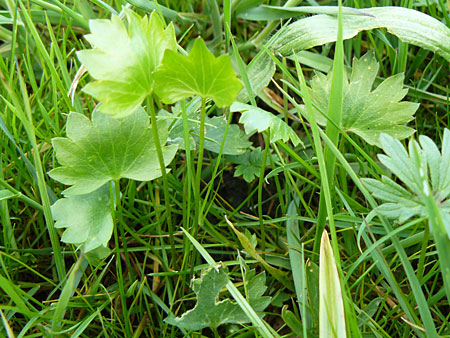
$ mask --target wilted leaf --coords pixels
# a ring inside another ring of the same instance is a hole
[[[298,145],[301,141],[297,135],[288,124],[286,124],[283,120],[271,113],[257,107],[238,102],[234,102],[230,108],[232,112],[238,111],[243,112],[239,121],[239,122],[243,124],[246,132],[248,134],[255,130],[262,132],[268,129],[270,130],[270,142],[273,143],[279,140],[281,140],[287,143],[290,139],[294,145]]]
[[[130,114],[140,106],[145,98],[152,93],[153,85],[153,73],[161,61],[165,49],[176,50],[176,41],[174,28],[171,23],[165,30],[161,20],[154,11],[150,19],[146,16],[142,18],[129,9],[125,9],[128,27],[116,16],[112,16],[111,20],[100,19],[90,21],[90,27],[91,33],[85,37],[92,45],[94,49],[78,51],[77,56],[86,67],[93,78],[98,80],[89,84],[82,89],[103,103],[99,111],[118,117],[124,117]]]
[[[74,244],[78,246],[85,245],[85,252],[89,252],[101,247],[106,249],[108,241],[111,237],[113,229],[113,221],[111,213],[111,208],[110,193],[108,185],[105,185],[100,188],[88,194],[67,197],[59,200],[52,205],[51,210],[56,223],[55,228],[66,228],[61,238],[62,242]]]
[[[218,301],[220,291],[224,288],[228,281],[227,273],[223,267],[220,266],[216,267],[212,267],[202,273],[201,278],[192,280],[192,287],[197,297],[197,302],[194,308],[186,312],[180,318],[169,317],[164,320],[168,323],[187,330],[199,330],[207,327],[214,328],[226,323],[234,323],[239,324],[250,322],[250,320],[238,304],[232,302],[228,299]],[[270,303],[271,297],[262,296],[267,288],[265,285],[265,274],[263,273],[256,275],[255,270],[251,270],[246,275],[249,304],[253,307],[255,311],[261,313]]]
[[[403,88],[404,74],[398,74],[384,80],[377,88],[372,91],[373,84],[377,75],[379,66],[373,53],[371,50],[359,59],[354,59],[350,81],[344,80],[344,87],[342,127],[345,131],[357,134],[370,144],[380,146],[379,135],[385,133],[399,139],[403,139],[413,134],[414,130],[404,125],[411,120],[419,105],[411,102],[399,102],[407,95],[407,89]],[[332,72],[328,76],[318,73],[311,81],[310,97],[314,104],[324,112],[328,112],[328,99],[330,95]],[[317,122],[323,125],[327,124],[327,120],[320,112],[315,110]]]
[[[230,106],[243,86],[237,78],[228,55],[222,55],[217,58],[208,50],[203,40],[200,38],[197,38],[191,51],[187,57],[178,54],[171,50],[166,50],[161,65],[154,74],[154,78],[156,83],[155,90],[156,94],[166,103],[175,103],[176,101],[196,95],[206,98],[212,99],[218,107]]]
[[[92,121],[81,114],[73,112],[69,114],[67,125],[67,138],[53,138],[52,144],[56,152],[56,156],[62,167],[51,170],[49,174],[52,178],[64,184],[73,186],[64,191],[64,195],[73,195],[86,194],[94,191],[109,181],[127,178],[142,181],[148,181],[161,176],[161,171],[151,130],[149,126],[149,119],[143,109],[139,109],[123,120],[118,120],[97,111],[92,112]],[[162,147],[165,164],[171,163],[177,149],[176,145]],[[167,123],[162,121],[158,122],[160,142],[163,146],[167,139]]]

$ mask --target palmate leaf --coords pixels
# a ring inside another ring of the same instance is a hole
[[[165,30],[161,20],[154,11],[149,19],[146,15],[142,18],[131,10],[125,9],[128,27],[116,16],[112,16],[111,20],[100,19],[90,21],[90,27],[91,33],[85,37],[94,48],[77,52],[78,57],[88,70],[91,76],[97,81],[90,83],[82,89],[101,102],[100,111],[118,117],[124,117],[129,115],[140,106],[145,98],[152,93],[153,85],[153,73],[160,63],[165,49],[176,50],[176,40],[174,28],[171,23]]]
[[[419,105],[411,102],[399,102],[407,95],[407,90],[403,88],[403,74],[398,74],[384,80],[375,90],[371,91],[378,72],[379,66],[373,52],[370,51],[359,59],[354,59],[350,81],[344,80],[343,114],[341,127],[346,131],[357,134],[370,144],[380,146],[379,137],[381,133],[386,133],[398,139],[404,139],[413,134],[414,130],[404,125],[411,120]],[[310,96],[314,104],[323,112],[328,112],[328,99],[330,95],[332,72],[326,75],[319,73],[311,80]],[[319,111],[315,110],[317,122],[323,125],[327,124],[327,120]]]
[[[407,186],[404,188],[385,175],[380,181],[368,178],[362,179],[363,184],[370,190],[375,197],[385,201],[377,209],[379,213],[387,217],[395,219],[402,223],[414,216],[421,216],[432,217],[427,210],[426,197],[432,195],[436,201],[449,239],[450,236],[450,131],[445,129],[441,153],[430,138],[423,135],[419,137],[420,144],[413,140],[409,142],[409,151],[406,150],[400,142],[385,134],[381,134],[380,141],[383,149],[387,155],[378,155],[380,161]],[[416,153],[417,148],[418,160]]]
[[[191,51],[187,57],[178,54],[171,50],[166,50],[161,65],[154,74],[155,86],[155,93],[160,97],[163,102],[171,104],[183,99],[196,95],[205,98],[209,98],[213,100],[218,107],[225,107],[231,105],[242,87],[241,82],[237,79],[228,55],[222,55],[217,58],[208,50],[203,40],[199,38],[197,38]]]
[[[84,244],[86,253],[98,249],[106,249],[107,244],[111,237],[113,229],[113,221],[111,213],[111,208],[110,193],[108,185],[105,185],[100,188],[88,194],[67,197],[59,200],[53,204],[51,208],[52,214],[56,222],[55,228],[66,228],[61,238],[62,242],[78,245]]]
[[[217,267],[212,267],[202,273],[201,277],[192,281],[192,287],[197,297],[197,302],[194,308],[186,312],[180,317],[169,317],[164,320],[168,323],[177,326],[183,329],[195,331],[208,327],[215,329],[222,324],[229,323],[241,324],[250,322],[248,317],[238,304],[232,302],[228,299],[218,301],[219,292],[224,288],[228,281],[228,277],[226,271],[221,265]],[[256,275],[255,270],[251,270],[246,273],[246,278],[248,294],[248,301],[255,311],[261,315],[264,310],[270,303],[272,297],[262,296],[267,288],[265,285],[265,272]]]
[[[92,112],[92,121],[83,115],[73,112],[69,114],[66,130],[68,138],[53,138],[52,144],[56,152],[56,156],[62,167],[51,170],[49,174],[52,178],[64,184],[73,186],[64,191],[64,195],[75,195],[86,194],[94,191],[109,181],[127,178],[142,181],[148,181],[161,176],[161,171],[151,130],[149,126],[149,118],[142,108],[122,120],[118,120],[97,111]],[[177,145],[162,147],[165,165],[169,164],[176,153]],[[160,141],[162,145],[166,144],[167,136],[167,121],[160,121],[158,126]]]
[[[235,177],[243,176],[244,180],[250,184],[255,178],[260,176],[263,159],[263,152],[260,146],[255,149],[246,151],[244,154],[233,156],[227,156],[228,160],[233,163],[236,164],[234,176]],[[270,166],[270,159],[267,157],[266,166]],[[273,156],[270,153],[269,156]]]
[[[262,132],[268,129],[270,130],[270,142],[273,143],[280,140],[287,143],[290,139],[295,146],[302,142],[297,135],[288,124],[273,114],[257,107],[238,102],[234,102],[230,108],[232,112],[238,111],[243,112],[239,121],[239,122],[243,124],[246,132],[248,134],[255,130]]]

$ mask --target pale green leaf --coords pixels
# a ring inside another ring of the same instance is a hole
[[[329,240],[327,231],[324,229],[322,236],[320,248],[319,283],[319,333],[320,337],[328,337],[343,338],[347,337],[346,333],[345,316],[340,281],[332,248]]]
[[[349,39],[355,36],[361,31],[379,28],[385,28],[404,42],[424,48],[439,54],[450,62],[450,29],[443,23],[428,15],[415,10],[401,7],[376,7],[358,10],[367,15],[343,15],[343,39]],[[301,19],[287,26],[282,33],[278,35],[270,47],[285,56],[289,56],[302,50],[336,41],[337,36],[338,20],[337,16],[325,15],[316,15]]]
[[[380,141],[383,149],[387,155],[377,155],[381,163],[385,166],[405,184],[406,189],[384,175],[380,181],[367,178],[362,179],[363,183],[375,197],[385,202],[376,209],[380,214],[403,223],[412,217],[419,216],[430,217],[426,204],[428,185],[431,189],[428,194],[433,196],[439,208],[443,219],[450,219],[450,165],[450,131],[445,129],[442,149],[441,153],[430,138],[423,135],[419,137],[420,145],[414,140],[409,142],[409,151],[397,140],[385,134],[381,134]],[[450,237],[450,223],[444,222],[448,236]],[[414,146],[417,150],[420,159],[416,160]],[[418,165],[423,162],[423,166]]]
[[[231,105],[242,87],[241,82],[237,79],[228,55],[222,55],[217,58],[208,50],[203,40],[199,38],[195,40],[193,48],[187,57],[178,54],[171,50],[166,50],[161,65],[154,74],[155,84],[155,93],[166,103],[172,103],[196,95],[205,98],[209,98],[213,100],[218,107],[225,107]]]
[[[169,317],[165,319],[166,322],[184,329],[193,331],[202,329],[208,327],[215,329],[219,326],[226,323],[232,323],[241,324],[251,321],[238,304],[232,302],[228,299],[218,301],[219,294],[226,285],[228,281],[228,276],[224,268],[220,266],[212,267],[202,273],[201,277],[192,281],[192,286],[197,298],[197,302],[194,308],[186,312],[180,318]],[[271,297],[262,296],[267,288],[265,285],[265,273],[257,275],[254,269],[245,274],[246,276],[248,295],[248,299],[254,310],[260,314],[270,303]]]
[[[155,11],[150,18],[146,16],[142,18],[130,10],[126,9],[128,27],[116,16],[112,16],[111,20],[100,19],[90,21],[90,27],[91,33],[85,37],[92,45],[94,49],[78,51],[77,56],[86,67],[93,78],[98,81],[90,83],[82,89],[101,102],[100,111],[118,117],[124,117],[130,114],[140,106],[145,98],[152,93],[153,85],[153,73],[160,63],[165,49],[176,50],[176,41],[174,28],[171,23],[165,30],[163,23]]]
[[[73,186],[64,191],[64,195],[76,195],[89,193],[99,188],[109,181],[114,181],[125,178],[141,181],[148,181],[161,176],[161,171],[151,130],[149,126],[149,118],[141,107],[131,115],[122,120],[118,120],[97,111],[92,112],[92,121],[78,113],[70,112],[67,123],[67,138],[53,138],[52,144],[56,152],[56,156],[62,167],[51,170],[49,174],[52,178],[64,184]],[[162,147],[165,164],[171,163],[177,149],[176,145]],[[167,138],[167,126],[165,121],[160,121],[158,125],[160,144],[165,145]]]
[[[67,197],[59,200],[52,205],[51,209],[55,223],[55,228],[66,228],[61,238],[63,242],[78,245],[76,246],[84,245],[86,253],[98,248],[106,248],[112,234],[113,228],[113,222],[111,210],[110,192],[107,184],[88,194]]]
[[[280,140],[287,143],[290,139],[295,146],[302,142],[292,128],[281,119],[273,114],[257,107],[238,102],[236,102],[231,105],[230,110],[234,112],[238,111],[243,112],[239,121],[239,122],[243,124],[246,132],[248,134],[255,130],[262,132],[269,129],[270,131],[270,142],[274,143]]]
[[[399,102],[405,97],[407,90],[403,88],[403,74],[398,74],[384,80],[376,89],[372,90],[379,66],[373,52],[371,51],[360,58],[354,59],[350,81],[344,79],[342,128],[346,131],[357,134],[370,144],[380,146],[379,137],[382,132],[399,139],[403,139],[413,134],[414,130],[404,125],[411,120],[419,105],[411,102]],[[331,87],[332,71],[326,76],[318,72],[311,81],[310,96],[312,101],[321,111],[314,109],[318,124],[326,125],[327,119],[321,114],[328,112],[328,99],[330,95]]]

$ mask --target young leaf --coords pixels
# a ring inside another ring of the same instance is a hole
[[[85,252],[89,252],[100,247],[106,248],[113,231],[113,221],[111,213],[111,208],[110,193],[108,185],[105,185],[89,194],[73,196],[60,199],[52,205],[51,210],[56,223],[55,228],[66,228],[61,238],[62,242],[85,246]]]
[[[413,134],[414,130],[404,125],[411,120],[419,105],[411,102],[400,102],[408,92],[403,87],[404,74],[398,74],[384,80],[375,90],[371,91],[378,71],[379,66],[373,52],[370,51],[359,59],[354,59],[350,82],[344,80],[343,114],[342,119],[342,127],[345,131],[357,134],[370,144],[380,146],[379,135],[385,133],[399,139],[403,139]],[[323,112],[328,112],[328,98],[330,94],[332,71],[326,76],[319,73],[311,80],[310,97],[314,104]],[[328,121],[319,111],[315,110],[317,122],[323,125]]]
[[[327,231],[324,229],[322,236],[320,248],[319,295],[319,327],[320,337],[328,337],[343,338],[347,337],[345,323],[345,316],[340,281],[331,245],[329,240]]]
[[[228,55],[222,55],[217,58],[208,50],[203,40],[199,38],[197,38],[191,51],[187,57],[182,56],[171,50],[166,50],[161,65],[154,74],[155,86],[155,92],[161,99],[164,103],[174,103],[182,99],[197,95],[203,98],[209,98],[213,100],[218,107],[225,107],[231,105],[242,87],[241,82],[237,79]]]
[[[220,291],[224,288],[228,281],[228,277],[224,268],[219,265],[218,267],[212,267],[202,273],[201,278],[192,280],[192,287],[197,297],[197,303],[194,308],[186,312],[180,318],[169,317],[165,319],[166,322],[184,329],[193,331],[202,329],[208,327],[215,329],[219,326],[226,323],[246,323],[250,321],[242,309],[236,304],[227,299],[221,301],[217,301]],[[265,285],[265,273],[257,275],[254,269],[246,273],[246,277],[248,294],[248,299],[254,310],[260,313],[270,304],[271,297],[262,296],[267,288]]]
[[[161,171],[151,130],[149,126],[149,118],[142,108],[122,120],[118,120],[97,111],[92,112],[92,121],[78,113],[70,112],[67,123],[67,138],[53,138],[52,144],[56,152],[56,156],[62,167],[51,170],[49,174],[52,178],[64,184],[73,186],[64,191],[64,195],[75,195],[86,194],[94,191],[109,181],[127,178],[142,181],[148,181],[161,176]],[[166,165],[172,161],[177,149],[177,145],[170,145],[162,148]],[[163,146],[167,139],[167,129],[166,122],[158,122],[160,142]]]
[[[232,112],[238,111],[243,112],[239,121],[239,122],[243,124],[246,132],[248,134],[255,130],[262,132],[270,128],[270,142],[273,143],[279,140],[286,142],[291,140],[295,147],[297,145],[302,142],[297,135],[289,125],[288,125],[281,119],[271,113],[259,108],[239,102],[234,102],[230,108]]]
[[[238,165],[235,168],[234,178],[235,177],[243,176],[244,180],[249,183],[253,181],[255,177],[259,177],[261,171],[261,167],[263,159],[263,152],[260,147],[259,147],[251,151],[247,151],[243,154],[235,156],[228,156],[227,159],[231,162]],[[268,158],[266,166],[270,165],[270,162]]]
[[[103,103],[99,108],[102,113],[110,114],[116,117],[124,117],[130,114],[140,106],[145,98],[153,91],[153,73],[160,63],[165,49],[176,50],[176,40],[174,28],[171,23],[165,30],[161,20],[154,11],[148,20],[147,16],[142,18],[131,10],[125,9],[128,25],[128,29],[118,16],[112,16],[111,20],[100,19],[90,21],[90,27],[91,33],[85,37],[94,48],[77,52],[78,58],[86,67],[93,78],[98,80],[89,84],[82,89],[87,93]]]

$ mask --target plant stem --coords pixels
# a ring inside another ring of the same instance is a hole
[[[162,151],[162,147],[160,141],[158,131],[156,116],[153,99],[153,95],[149,95],[148,100],[148,106],[150,113],[152,132],[154,140],[158,158],[160,165],[163,183],[164,195],[165,206],[167,214],[167,219],[170,247],[171,245],[172,260],[175,260],[176,256],[175,251],[174,237],[173,235],[174,231],[172,221],[170,199],[167,176],[164,159]]]
[[[201,225],[202,219],[200,191],[201,175],[203,163],[204,144],[205,136],[205,129],[206,107],[206,100],[202,97],[201,105],[200,126],[199,145],[199,149],[195,182],[195,191],[194,189],[195,201],[196,215],[194,227],[194,236],[198,230]]]

